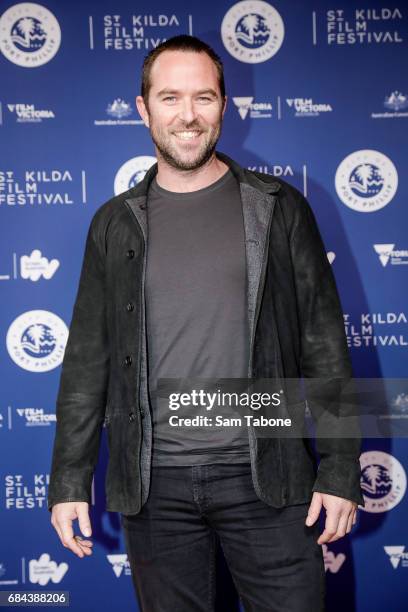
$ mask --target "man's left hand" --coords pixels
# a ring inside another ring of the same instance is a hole
[[[358,504],[352,501],[334,495],[317,492],[313,492],[313,496],[309,508],[308,515],[305,522],[307,526],[313,525],[319,516],[322,506],[326,509],[326,514],[325,529],[320,535],[317,541],[318,544],[333,542],[343,537],[350,532],[356,520]]]

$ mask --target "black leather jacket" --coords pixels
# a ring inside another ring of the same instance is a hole
[[[91,484],[98,455],[102,426],[106,426],[109,451],[109,461],[106,474],[106,510],[137,515],[148,496],[150,481],[152,422],[148,397],[144,296],[147,230],[146,214],[148,185],[157,171],[156,163],[135,187],[111,199],[96,210],[89,227],[80,278],[63,362],[56,407],[57,421],[48,494],[48,509],[60,501],[91,501]],[[250,342],[249,378],[348,377],[352,375],[340,302],[333,274],[311,207],[299,191],[282,179],[246,170],[224,154],[217,152],[217,156],[229,166],[239,182],[244,223],[247,273],[247,296]],[[318,465],[309,438],[259,438],[252,425],[248,429],[253,483],[257,496],[273,507],[310,502],[313,490],[333,494],[364,505],[360,484],[361,438],[318,438],[315,443],[320,459]],[[304,402],[291,407],[305,409]]]

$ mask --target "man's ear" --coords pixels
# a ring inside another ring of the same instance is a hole
[[[227,100],[228,96],[226,94],[224,97],[223,106],[222,115],[223,117],[226,109],[227,104]]]
[[[146,127],[149,127],[149,116],[144,100],[142,96],[138,95],[136,98],[136,106],[139,113]]]

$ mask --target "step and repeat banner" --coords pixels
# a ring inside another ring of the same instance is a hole
[[[46,501],[55,425],[55,401],[89,223],[94,213],[106,200],[139,182],[155,159],[151,137],[137,113],[134,100],[140,89],[140,71],[144,55],[165,39],[181,33],[194,34],[209,43],[223,59],[229,101],[218,148],[248,168],[277,176],[297,187],[307,197],[317,217],[342,300],[345,325],[356,378],[404,379],[408,373],[407,347],[408,199],[407,166],[408,90],[408,8],[404,2],[354,1],[247,0],[203,5],[185,0],[142,2],[103,0],[75,3],[56,1],[0,4],[0,208],[2,237],[0,244],[1,315],[0,488],[0,590],[69,591],[72,610],[87,612],[90,602],[99,610],[137,610],[118,514],[105,512],[104,483],[107,455],[105,435],[92,490],[93,556],[80,559],[62,546],[50,522]],[[361,456],[362,486],[366,502],[351,535],[323,547],[328,589],[328,610],[365,612],[406,610],[408,570],[407,490],[408,441],[402,437],[365,437]],[[217,610],[239,611],[238,599],[222,555],[218,553]],[[408,418],[408,384],[389,398],[397,418]]]

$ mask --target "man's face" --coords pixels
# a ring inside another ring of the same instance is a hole
[[[152,139],[163,159],[174,168],[181,170],[192,170],[201,166],[211,157],[220,136],[223,115],[225,111],[225,105],[219,89],[217,70],[209,56],[205,53],[174,51],[164,51],[155,61],[151,69],[150,78],[151,85],[147,107],[139,95],[136,100],[138,109],[145,123],[149,127]]]

